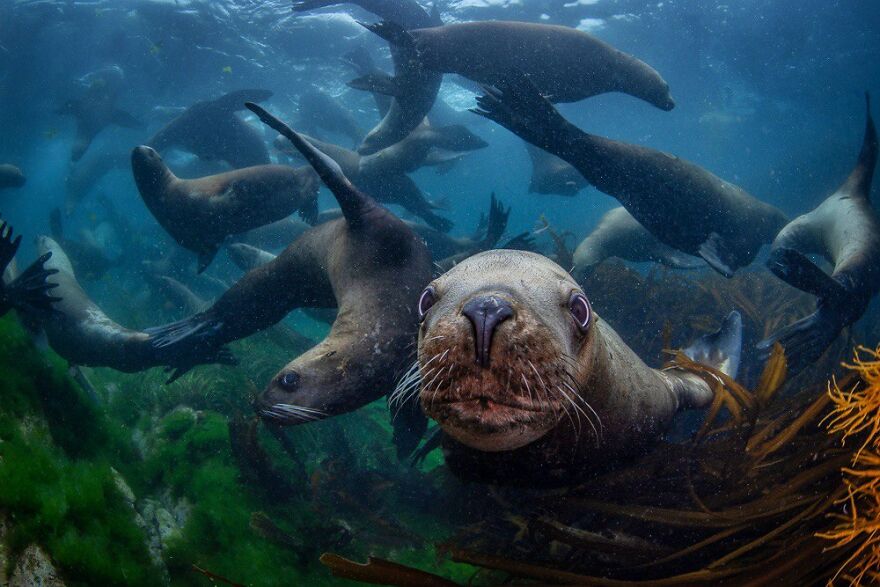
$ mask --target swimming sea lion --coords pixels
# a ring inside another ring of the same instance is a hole
[[[129,163],[129,156],[126,150],[114,150],[110,152],[97,152],[93,149],[89,154],[80,159],[76,164],[72,166],[65,180],[65,194],[64,213],[69,216],[80,203],[105,175],[116,169],[126,169]]]
[[[364,46],[360,46],[355,49],[344,54],[342,59],[344,63],[353,68],[355,72],[359,77],[368,76],[387,76],[387,74],[376,66],[368,50]],[[391,97],[374,91],[372,95],[378,113],[380,118],[384,118],[391,106]]]
[[[71,155],[71,161],[78,161],[86,151],[97,134],[106,127],[112,124],[126,128],[140,129],[144,124],[125,111],[118,109],[116,105],[124,80],[124,72],[120,67],[114,65],[99,70],[83,77],[80,82],[85,88],[85,92],[80,98],[68,101],[58,110],[58,114],[65,114],[74,117],[77,123],[76,136]]]
[[[209,355],[178,357],[168,355],[153,347],[147,333],[128,329],[114,322],[91,300],[78,283],[68,258],[57,242],[46,236],[40,236],[37,243],[38,251],[43,255],[52,253],[45,266],[55,272],[46,280],[57,288],[52,292],[61,300],[56,300],[49,311],[26,311],[28,320],[39,325],[46,334],[51,348],[72,364],[87,366],[103,366],[126,372],[138,372],[154,366],[163,366],[171,370],[178,359],[187,363],[218,362],[231,365],[232,360],[227,351],[220,350]]]
[[[311,134],[315,134],[320,130],[341,134],[351,139],[354,145],[359,144],[365,133],[352,114],[329,95],[315,87],[311,87],[304,91],[299,97],[297,113],[299,117],[297,127]]]
[[[16,270],[14,259],[21,242],[21,235],[14,236],[13,228],[4,221],[0,221],[0,318],[13,308],[20,311],[35,310],[47,310],[59,299],[49,294],[56,285],[46,280],[57,271],[44,266],[49,259],[52,253],[43,254],[20,274]]]
[[[413,47],[419,63],[424,69],[445,73],[454,73],[483,84],[499,84],[514,70],[527,74],[540,91],[554,102],[574,102],[606,92],[623,92],[643,100],[663,110],[671,110],[675,104],[670,95],[668,85],[658,72],[642,61],[585,32],[573,28],[547,24],[507,21],[480,21],[449,24],[430,28],[406,30],[395,24],[368,28],[394,45]]]
[[[235,112],[243,109],[245,101],[261,102],[273,96],[271,90],[249,89],[232,92],[214,100],[195,103],[157,132],[146,144],[161,152],[174,147],[184,149],[204,159],[225,161],[234,168],[240,168],[270,163],[269,153],[259,132],[236,116]]]
[[[403,43],[390,47],[395,70],[394,78],[379,71],[365,74],[349,83],[352,88],[394,96],[380,123],[365,136],[358,150],[360,154],[367,155],[394,144],[405,137],[421,123],[435,101],[442,79],[442,74],[426,70],[420,66],[412,46]],[[384,21],[392,22],[406,29],[429,27],[442,24],[436,5],[429,14],[414,0],[355,0],[349,3],[357,5],[374,14]],[[294,3],[294,11],[303,11],[343,3],[330,0],[302,0]]]
[[[54,241],[59,244],[76,269],[77,274],[88,280],[97,280],[101,278],[111,269],[121,264],[122,256],[112,259],[105,254],[105,248],[98,244],[92,233],[87,230],[81,230],[81,239],[75,240],[65,237],[60,209],[54,208],[50,213],[49,222],[51,235]]]
[[[18,188],[23,186],[26,182],[26,177],[18,167],[10,164],[0,164],[0,190],[10,188]]]
[[[295,168],[279,165],[261,165],[191,180],[180,179],[173,174],[156,151],[150,147],[140,146],[132,151],[132,168],[138,189],[146,205],[157,220],[180,245],[199,254],[199,273],[209,265],[220,246],[228,236],[244,232],[284,218],[297,211],[308,221],[317,215],[317,194],[319,186],[314,172],[307,167]]]
[[[574,196],[580,191],[589,185],[587,181],[573,166],[559,158],[531,144],[526,142],[526,146],[532,165],[532,172],[529,185],[529,193],[536,193],[549,195],[553,194],[565,196]]]
[[[780,210],[755,198],[742,189],[689,162],[669,154],[649,148],[625,143],[586,133],[567,121],[525,76],[513,74],[496,88],[486,88],[487,94],[477,99],[479,107],[473,111],[500,124],[531,143],[546,150],[573,165],[587,181],[601,191],[616,198],[633,217],[661,242],[682,252],[701,257],[714,269],[729,278],[737,268],[749,265],[763,244],[771,242],[788,220]]]
[[[151,331],[156,345],[174,353],[175,349],[217,348],[228,341],[239,339],[272,325],[296,307],[339,307],[338,316],[325,340],[289,363],[273,378],[257,401],[256,409],[265,418],[284,424],[298,424],[354,410],[392,390],[396,369],[407,360],[417,330],[416,299],[431,275],[431,256],[420,239],[397,217],[355,188],[332,159],[254,103],[247,105],[260,119],[288,138],[310,163],[338,201],[344,217],[314,227],[281,253],[275,260],[251,271],[231,287],[210,309],[184,321]]]
[[[666,430],[675,414],[682,409],[706,407],[714,397],[710,386],[698,376],[679,369],[653,369],[648,367],[595,312],[582,289],[561,267],[541,255],[522,251],[492,250],[470,257],[428,285],[418,302],[420,319],[418,359],[410,385],[399,386],[395,400],[418,391],[422,409],[444,429],[447,465],[459,476],[500,483],[558,484],[589,475],[652,444]],[[741,317],[733,311],[719,333],[702,340],[687,351],[693,359],[718,367],[733,378],[738,368],[741,339]]]
[[[577,247],[573,255],[574,266],[571,273],[580,284],[598,264],[611,257],[616,257],[633,262],[654,262],[680,269],[693,269],[706,266],[701,259],[689,256],[660,242],[622,207],[617,207],[604,214],[598,225]]]
[[[283,219],[232,237],[235,242],[245,243],[260,249],[275,251],[285,248],[311,228],[311,225],[296,217],[291,216]]]
[[[866,93],[866,128],[858,161],[844,183],[814,210],[795,219],[780,232],[774,241],[767,265],[774,274],[791,285],[817,297],[817,310],[812,314],[782,329],[760,344],[759,348],[768,351],[776,341],[784,347],[790,371],[796,372],[815,361],[834,340],[843,328],[857,321],[864,313],[870,301],[880,290],[880,218],[870,202],[871,185],[878,154],[878,139],[870,108],[870,100]],[[833,265],[832,274],[828,275],[807,258],[808,253],[821,255]]]
[[[355,151],[305,135],[301,135],[311,144],[336,162],[345,176],[359,189],[381,202],[399,205],[421,218],[432,227],[444,232],[452,229],[452,222],[434,213],[436,206],[427,199],[414,181],[405,174],[404,167],[412,164],[405,151],[396,151],[393,155],[385,157],[381,152],[370,156],[373,160],[368,164],[362,164],[365,158]],[[280,146],[276,138],[275,146]]]

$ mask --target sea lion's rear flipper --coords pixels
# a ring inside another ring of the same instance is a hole
[[[236,365],[237,361],[230,351],[222,346],[218,346],[214,341],[216,334],[223,328],[223,323],[215,318],[208,310],[188,318],[159,327],[143,329],[149,336],[158,361],[167,365],[164,371],[172,373],[166,383],[171,383],[197,365],[216,363],[230,365]]]
[[[29,266],[19,275],[4,287],[0,284],[0,307],[4,306],[4,301],[11,307],[35,309],[49,312],[52,308],[52,304],[61,301],[61,298],[50,295],[50,290],[59,287],[57,283],[48,282],[49,277],[59,272],[57,269],[46,269],[44,265],[51,257],[52,253],[48,252],[41,256]]]
[[[729,265],[727,259],[731,256],[728,248],[722,237],[718,234],[713,232],[709,236],[706,241],[698,247],[698,253],[706,262],[711,267],[716,271],[728,278],[734,277],[734,270]]]
[[[401,85],[396,77],[383,73],[370,73],[346,82],[348,86],[354,89],[375,93],[387,96],[398,97],[406,93],[406,88]]]
[[[199,274],[203,273],[212,262],[216,255],[220,247],[215,246],[214,248],[208,251],[203,252],[198,254],[198,266],[197,271]]]
[[[123,128],[136,129],[141,129],[145,126],[143,122],[139,120],[129,113],[120,109],[115,109],[112,114],[112,123]]]
[[[492,249],[498,242],[506,229],[510,212],[510,208],[505,209],[503,205],[497,200],[493,191],[490,200],[490,207],[486,227],[486,233],[483,239],[479,243],[480,251]]]
[[[4,221],[0,221],[0,275],[2,275],[6,268],[13,260],[17,252],[23,236],[19,235],[13,238],[13,228]]]
[[[281,121],[256,104],[248,102],[245,106],[257,115],[260,120],[287,138],[304,157],[335,196],[350,227],[355,227],[361,224],[363,220],[363,215],[366,210],[375,206],[375,202],[368,196],[359,191],[348,179],[344,174],[338,163],[318,149]]]
[[[443,436],[443,432],[441,426],[435,426],[428,435],[428,436],[423,445],[414,451],[410,458],[410,465],[414,467],[422,463],[428,455],[434,450],[441,447]]]
[[[214,107],[231,112],[239,111],[244,109],[247,102],[261,102],[267,100],[273,95],[273,91],[262,89],[244,89],[229,93],[215,100],[211,103]]]
[[[788,373],[796,374],[820,357],[842,330],[844,323],[836,313],[826,307],[821,306],[816,312],[783,328],[757,345],[761,357],[766,358],[770,353],[774,344],[779,341],[786,355]]]
[[[768,258],[767,265],[771,272],[784,281],[794,287],[825,300],[838,300],[847,295],[846,289],[839,283],[833,279],[802,253],[790,248],[779,247],[773,250]]]
[[[685,354],[694,361],[710,366],[726,374],[732,378],[736,378],[740,363],[742,343],[742,318],[738,311],[732,311],[727,317],[718,331],[703,336],[698,339],[690,346],[683,350]]]

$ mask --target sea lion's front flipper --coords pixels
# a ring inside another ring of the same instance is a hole
[[[502,203],[497,200],[493,191],[490,200],[490,208],[486,223],[486,232],[484,237],[479,243],[479,247],[481,251],[490,249],[496,246],[506,229],[510,212],[510,208],[505,209]]]
[[[401,85],[396,77],[383,73],[373,73],[364,75],[346,82],[346,85],[354,89],[390,96],[397,97],[405,94],[406,88]]]
[[[788,371],[791,375],[797,373],[820,357],[842,330],[844,323],[836,312],[826,307],[821,306],[816,312],[780,330],[757,345],[761,357],[766,358],[770,353],[774,343],[779,342],[783,347],[787,361]]]
[[[209,310],[176,322],[164,326],[144,329],[149,336],[158,361],[167,365],[165,371],[171,373],[166,383],[171,383],[197,365],[215,363],[233,365],[238,363],[230,351],[223,346],[216,344],[215,337],[224,325]]]
[[[22,239],[22,234],[13,238],[13,228],[4,221],[0,223],[0,276],[10,263],[11,263],[17,252]]]
[[[51,256],[51,251],[41,256],[29,266],[18,276],[5,286],[0,285],[0,308],[7,305],[13,307],[23,307],[47,311],[51,310],[53,303],[61,301],[61,298],[50,295],[50,290],[59,287],[57,283],[47,282],[48,278],[59,271],[55,269],[46,269],[44,265]]]
[[[718,331],[703,336],[698,339],[690,346],[684,350],[685,354],[694,361],[713,367],[735,379],[737,375],[740,363],[742,343],[742,318],[738,311],[732,311],[726,318]]]
[[[244,109],[247,102],[261,102],[269,99],[273,95],[273,91],[262,89],[244,89],[229,93],[215,100],[211,103],[214,107],[231,112],[233,112]]]
[[[847,295],[845,288],[839,283],[833,279],[802,253],[790,248],[779,247],[772,251],[767,262],[767,267],[778,277],[794,287],[825,300],[838,300]]]
[[[336,198],[349,225],[353,227],[361,224],[363,215],[366,210],[376,205],[372,198],[361,192],[354,186],[344,174],[338,163],[318,149],[280,120],[256,104],[248,102],[245,106],[256,114],[260,120],[287,138],[302,155],[317,173],[325,185],[329,188]]]
[[[112,114],[112,123],[123,128],[136,129],[141,129],[145,126],[143,122],[139,120],[129,113],[120,109],[115,109]]]
[[[706,241],[698,247],[698,255],[703,258],[709,266],[729,279],[734,276],[734,270],[727,263],[726,258],[730,258],[729,249],[721,236],[714,232],[709,235]]]

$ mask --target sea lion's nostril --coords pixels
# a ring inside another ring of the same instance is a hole
[[[513,315],[513,311],[509,302],[496,296],[480,296],[469,301],[462,307],[462,314],[468,318],[473,326],[476,355],[475,359],[478,364],[486,369],[489,365],[489,356],[493,334],[498,325]]]

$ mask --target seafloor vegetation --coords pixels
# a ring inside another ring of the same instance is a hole
[[[846,333],[813,368],[789,380],[779,354],[765,365],[749,355],[739,385],[695,365],[719,391],[709,412],[684,416],[675,436],[632,464],[578,486],[552,492],[463,484],[446,472],[438,450],[416,467],[397,461],[388,409],[381,401],[346,416],[285,430],[270,429],[255,420],[249,403],[258,386],[296,351],[260,336],[235,344],[242,368],[204,367],[165,387],[160,371],[127,376],[107,370],[71,371],[49,351],[41,350],[11,315],[0,323],[0,585],[24,576],[38,551],[54,569],[54,584],[79,585],[337,584],[331,573],[399,585],[537,583],[621,585],[640,577],[642,586],[692,582],[818,584],[830,579],[865,584],[877,579],[880,439],[880,375],[876,354],[862,349],[852,367],[840,367],[857,341],[876,340],[877,332]],[[734,306],[744,314],[747,349],[778,325],[806,312],[810,302],[765,273],[743,273],[730,280],[707,274],[675,274],[659,270],[646,276],[610,263],[592,275],[587,286],[598,312],[651,364],[686,358],[661,354],[712,328]],[[369,557],[386,560],[366,567],[351,564]]]

